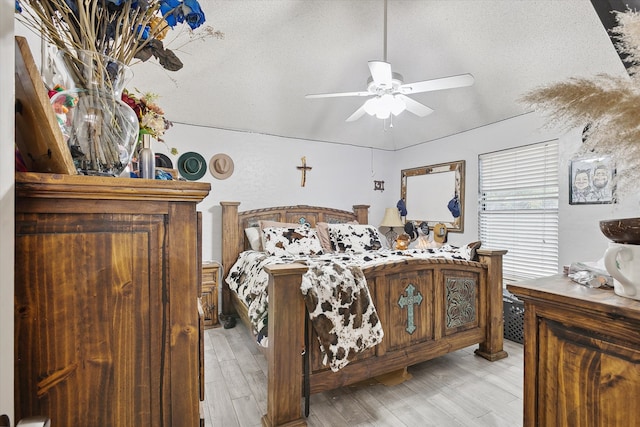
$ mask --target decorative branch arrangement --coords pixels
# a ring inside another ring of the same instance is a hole
[[[614,156],[618,165],[617,176],[618,180],[617,195],[631,189],[640,177],[640,77],[637,72],[640,68],[640,13],[629,10],[615,13],[618,25],[611,31],[618,37],[617,47],[621,53],[628,55],[627,59],[632,65],[629,69],[630,77],[616,77],[601,73],[591,78],[576,78],[535,89],[525,94],[519,101],[535,110],[547,114],[550,120],[549,125],[570,128],[584,126],[583,144],[576,155],[583,156],[588,153],[594,153]]]
[[[205,16],[197,0],[69,0],[16,0],[16,15],[17,19],[60,50],[70,52],[85,50],[96,52],[128,65],[136,58],[144,62],[154,56],[166,70],[176,71],[182,68],[183,64],[171,50],[165,48],[162,41],[169,30],[175,28],[177,24],[187,24],[192,31],[205,23]],[[209,35],[222,38],[223,34],[206,26],[204,32]]]

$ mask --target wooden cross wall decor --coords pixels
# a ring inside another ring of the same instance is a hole
[[[303,156],[301,159],[302,164],[301,166],[297,166],[297,169],[301,171],[302,172],[301,183],[301,187],[305,187],[306,183],[306,172],[312,169],[312,167],[307,166],[306,161],[306,157]]]

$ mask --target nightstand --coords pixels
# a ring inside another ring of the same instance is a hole
[[[219,276],[220,264],[216,262],[203,262],[202,267],[202,292],[201,296],[202,306],[204,313],[204,323],[205,329],[219,326],[218,313],[218,298]]]

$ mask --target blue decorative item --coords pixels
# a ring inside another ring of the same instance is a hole
[[[454,218],[456,218],[460,217],[460,209],[459,200],[457,195],[456,195],[449,201],[448,205],[448,208],[450,211]]]
[[[169,173],[165,171],[157,169],[155,171],[155,179],[162,180],[173,180],[173,176]]]
[[[397,204],[397,207],[399,211],[401,217],[405,217],[407,214],[406,204],[405,203],[403,199],[400,199]]]

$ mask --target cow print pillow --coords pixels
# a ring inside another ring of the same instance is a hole
[[[302,225],[294,228],[284,227],[268,227],[263,229],[264,237],[264,251],[271,255],[281,256],[296,255],[319,255],[323,253],[320,241],[315,230],[307,225]]]
[[[375,251],[381,249],[382,246],[378,232],[376,228],[370,225],[348,224],[329,224],[329,234],[333,250],[339,252],[349,252],[360,253],[368,251]]]

